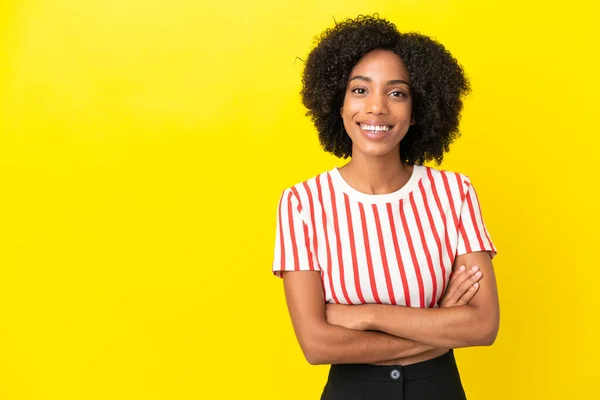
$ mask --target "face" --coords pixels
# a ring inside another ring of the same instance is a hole
[[[411,117],[412,111],[412,100],[410,86],[410,76],[401,59],[392,52],[384,50],[375,50],[366,54],[354,67],[350,74],[341,111],[345,129],[352,141],[353,158],[359,155],[374,157],[390,154],[399,154],[399,145],[413,122]]]

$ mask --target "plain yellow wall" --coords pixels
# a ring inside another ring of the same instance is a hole
[[[302,356],[289,323],[280,281],[270,274],[277,202],[282,189],[344,162],[322,152],[299,99],[301,66],[315,35],[343,18],[377,11],[404,31],[419,31],[443,42],[463,64],[473,85],[462,119],[463,137],[453,146],[442,167],[469,175],[478,189],[487,223],[500,252],[495,261],[502,307],[501,331],[495,346],[456,351],[469,399],[539,399],[592,398],[599,393],[600,336],[597,187],[598,146],[598,7],[587,2],[507,1],[368,1],[280,1],[276,0],[215,2],[186,0],[4,0],[0,5],[0,400],[144,399],[317,399],[328,368],[308,366]]]

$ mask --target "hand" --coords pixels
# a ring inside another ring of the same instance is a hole
[[[476,293],[479,287],[478,281],[482,278],[482,273],[477,266],[473,266],[468,271],[464,265],[463,265],[452,273],[447,289],[439,303],[439,307],[449,307],[465,305],[469,303]]]
[[[326,316],[328,324],[336,325],[355,330],[368,330],[368,320],[367,307],[364,305],[350,305],[330,304],[326,304]]]

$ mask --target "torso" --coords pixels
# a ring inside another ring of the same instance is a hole
[[[274,271],[310,269],[320,271],[326,303],[351,304],[371,303],[426,308],[437,307],[447,285],[455,258],[460,254],[494,248],[483,223],[476,196],[467,177],[461,174],[415,165],[411,176],[406,185],[394,193],[379,195],[370,195],[359,192],[346,183],[337,169],[330,170],[284,191],[280,202],[278,240],[274,262]],[[379,365],[407,365],[428,360],[444,354],[449,349],[434,349],[414,356],[387,361]],[[289,230],[294,232],[294,240],[290,239]]]
[[[297,197],[305,220],[307,239],[311,244],[315,262],[321,269],[325,298],[328,303],[349,304],[377,303],[426,308],[435,307],[445,291],[459,243],[459,223],[460,213],[469,185],[468,178],[460,174],[437,170],[423,166],[415,165],[411,177],[406,185],[394,193],[379,195],[368,195],[357,191],[345,182],[337,168],[319,175],[292,188],[293,195]]]

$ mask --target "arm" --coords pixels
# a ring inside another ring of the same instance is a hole
[[[286,299],[293,326],[301,348],[305,357],[310,364],[363,363],[375,363],[395,359],[413,356],[432,349],[435,347],[379,332],[364,332],[330,324],[326,320],[325,303],[321,280],[319,272],[311,271],[296,271],[294,272],[285,272],[283,276]]]
[[[415,308],[373,304],[347,307],[340,311],[345,314],[344,318],[350,318],[362,320],[362,325],[361,329],[381,331],[393,335],[414,340],[436,347],[453,348],[491,345],[496,337],[499,325],[499,305],[495,278],[491,258],[488,252],[476,252],[458,256],[454,265],[464,265],[469,269],[473,266],[478,266],[482,274],[477,292],[468,304],[444,308]],[[332,320],[340,317],[334,315]]]

